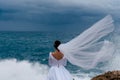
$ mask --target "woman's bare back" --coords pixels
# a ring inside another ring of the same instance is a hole
[[[63,58],[64,56],[60,51],[56,51],[52,53],[52,56],[57,60],[59,60]]]

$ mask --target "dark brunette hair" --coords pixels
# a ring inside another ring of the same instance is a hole
[[[58,40],[57,39],[54,43],[54,48],[59,51],[58,46],[62,43]]]

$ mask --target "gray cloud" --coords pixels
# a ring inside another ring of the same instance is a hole
[[[78,0],[45,0],[18,0],[20,1],[12,0],[0,0],[0,30],[44,30],[49,29],[47,30],[54,29],[70,29],[76,28],[76,29],[80,28],[84,26],[84,27],[92,25],[92,24],[103,17],[108,14],[112,14],[115,18],[117,22],[119,19],[118,14],[119,16],[119,3],[117,2],[120,2],[119,0],[105,0],[107,1],[102,0],[98,1],[94,0],[89,1],[87,0],[82,1]]]

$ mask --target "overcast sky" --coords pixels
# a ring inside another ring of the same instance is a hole
[[[0,31],[6,31],[4,30],[11,31],[33,31],[52,30],[78,30],[83,29],[89,27],[94,23],[102,18],[108,14],[110,14],[113,16],[113,20],[114,18],[116,24],[119,24],[120,18],[119,13],[120,15],[120,0],[0,0]]]

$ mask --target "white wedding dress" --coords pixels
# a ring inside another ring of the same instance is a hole
[[[67,60],[64,56],[62,59],[58,60],[53,57],[51,52],[50,51],[49,58],[49,64],[51,67],[48,73],[47,80],[73,80],[73,79],[69,72],[64,66],[66,66],[67,62]]]
[[[98,63],[108,61],[111,59],[114,54],[115,50],[115,44],[108,40],[102,40],[100,39],[111,33],[114,31],[114,27],[113,20],[111,15],[109,15],[105,17],[104,18],[97,22],[92,26],[76,37],[69,41],[65,43],[60,44],[58,47],[58,48],[64,55],[64,56],[61,60],[57,60],[51,55],[51,51],[49,57],[49,64],[51,67],[48,74],[47,79],[48,80],[73,80],[73,79],[69,72],[65,69],[64,65],[65,66],[67,62],[67,59],[71,64],[76,65],[82,68],[87,70],[92,69],[96,66],[97,66]]]

